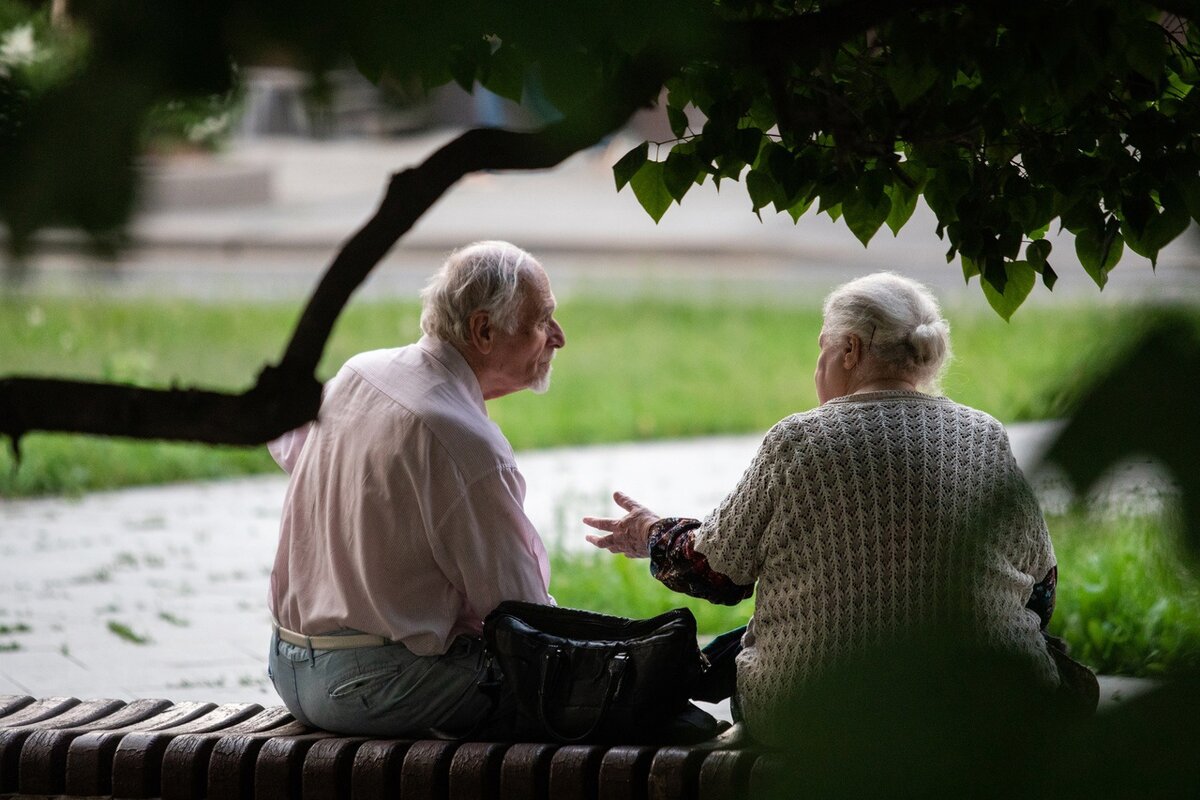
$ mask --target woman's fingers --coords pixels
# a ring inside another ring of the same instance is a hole
[[[617,542],[614,535],[601,536],[593,535],[585,535],[586,541],[598,548],[606,550],[613,553],[622,553],[629,555],[628,549]]]
[[[616,503],[628,512],[635,512],[644,508],[641,504],[628,495],[619,491],[613,493],[613,498]]]
[[[598,518],[589,516],[583,518],[582,521],[584,524],[597,529],[612,532],[618,529],[621,520],[609,518]]]

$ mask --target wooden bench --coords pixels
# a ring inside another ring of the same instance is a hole
[[[690,798],[734,799],[769,795],[780,764],[768,756],[721,741],[686,747],[617,746],[391,740],[336,735],[302,726],[283,708],[251,704],[173,703],[163,700],[87,700],[0,695],[0,795],[144,798],[370,798],[397,795],[404,800],[522,798],[533,800],[686,800]]]

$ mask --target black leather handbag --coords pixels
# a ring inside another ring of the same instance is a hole
[[[630,619],[579,610],[506,600],[484,620],[484,638],[488,652],[503,674],[503,680],[517,697],[515,738],[526,741],[656,743],[670,737],[671,722],[687,711],[704,714],[688,703],[689,691],[705,667],[696,639],[696,621],[690,610],[681,607],[649,619]]]

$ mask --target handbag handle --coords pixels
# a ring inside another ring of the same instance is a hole
[[[595,719],[590,727],[583,733],[577,736],[568,736],[555,729],[547,717],[546,708],[549,692],[549,687],[552,682],[562,655],[561,647],[553,647],[542,654],[541,665],[541,679],[539,689],[538,718],[544,729],[553,737],[565,743],[573,744],[584,740],[592,735],[604,720],[612,701],[616,695],[629,662],[629,656],[625,653],[617,653],[608,664],[608,677],[603,701]]]

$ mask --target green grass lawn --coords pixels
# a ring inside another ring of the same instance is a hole
[[[1047,519],[1058,557],[1060,581],[1051,632],[1068,640],[1073,656],[1103,673],[1152,677],[1193,672],[1200,667],[1200,581],[1181,564],[1174,523],[1156,516],[1097,519],[1081,512]],[[718,606],[671,592],[649,576],[648,562],[602,553],[558,553],[552,554],[552,593],[561,606],[602,609],[609,613],[645,618],[682,605],[693,609],[702,634],[714,635],[744,624],[753,611],[753,598],[733,607]]]
[[[812,379],[820,317],[816,309],[675,302],[577,299],[563,304],[560,315],[569,343],[556,361],[553,388],[544,397],[523,393],[492,402],[490,411],[517,449],[763,430],[786,415],[816,405]],[[109,379],[152,386],[195,385],[237,390],[247,387],[263,364],[278,358],[298,311],[296,305],[0,298],[0,375],[35,374]],[[1049,520],[1060,562],[1061,580],[1054,630],[1067,638],[1081,659],[1107,673],[1154,675],[1200,666],[1200,591],[1193,576],[1178,565],[1172,526],[1155,517],[1099,521],[1076,514]],[[1132,342],[1150,316],[1144,308],[1023,308],[1008,325],[985,309],[950,314],[956,357],[945,379],[946,394],[1008,422],[1059,417],[1094,374]],[[0,496],[70,493],[127,485],[240,474],[276,469],[263,448],[240,449],[36,434],[24,438],[21,468],[15,469],[6,447],[0,455]],[[644,617],[684,603],[694,608],[703,632],[716,633],[744,623],[753,601],[734,608],[716,607],[673,594],[650,579],[645,564],[606,555],[555,554],[553,591],[561,604]],[[354,352],[412,342],[419,333],[415,303],[357,303],[341,318],[320,369],[324,379]]]
[[[563,304],[560,316],[569,342],[556,361],[553,388],[544,397],[522,393],[491,402],[491,413],[517,449],[764,430],[783,416],[816,405],[812,379],[820,317],[816,309],[751,306],[727,307],[707,303],[578,299]],[[124,381],[148,386],[195,385],[240,391],[250,385],[262,364],[278,359],[299,309],[293,304],[215,304],[195,302],[27,299],[0,299],[0,374],[38,374]],[[1091,372],[1116,355],[1136,335],[1146,316],[1141,309],[1024,308],[1009,325],[985,309],[951,315],[956,356],[944,384],[949,396],[1010,422],[1059,416]],[[274,470],[264,448],[234,449],[31,433],[22,441],[23,463],[14,471],[7,447],[0,453],[0,497],[72,492],[139,484]],[[340,320],[319,372],[326,379],[354,352],[412,342],[419,334],[416,303],[356,303]]]

